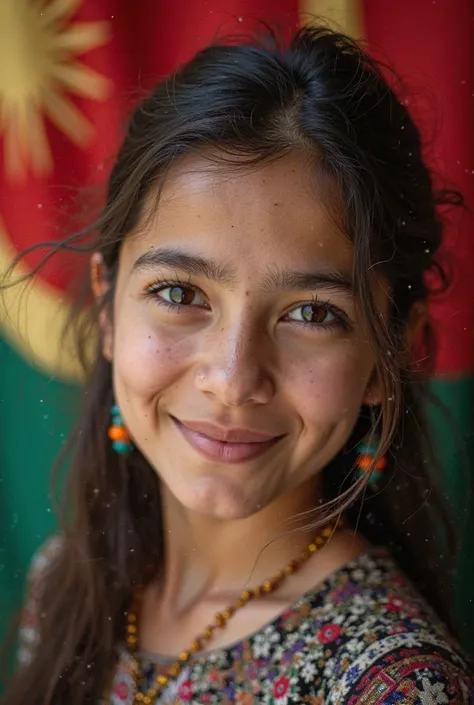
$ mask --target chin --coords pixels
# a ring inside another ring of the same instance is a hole
[[[211,477],[202,477],[191,482],[183,493],[183,488],[176,492],[169,488],[173,493],[180,504],[191,512],[219,520],[233,520],[244,519],[257,513],[265,506],[270,503],[271,499],[258,497],[242,491],[242,487],[237,487],[232,483],[221,478]]]

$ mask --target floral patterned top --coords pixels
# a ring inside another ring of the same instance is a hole
[[[248,638],[229,647],[198,655],[153,705],[165,705],[189,703],[219,705],[291,705],[295,703],[313,705],[464,705],[473,704],[474,682],[471,666],[432,611],[401,573],[385,549],[375,548],[363,554],[334,573],[314,590],[303,595],[292,607]],[[133,705],[134,695],[131,657],[123,646],[118,646],[119,658],[110,696],[97,705]],[[26,603],[20,635],[20,662],[25,663],[32,659],[39,636],[35,626],[35,589]],[[158,673],[165,671],[170,661],[154,655],[140,654],[143,677],[142,689],[149,687]],[[33,585],[57,548],[53,540],[34,560],[31,575]]]

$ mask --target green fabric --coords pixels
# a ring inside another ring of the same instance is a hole
[[[432,418],[435,442],[443,472],[447,495],[455,511],[463,541],[461,557],[457,574],[455,578],[455,609],[458,616],[459,627],[463,638],[463,644],[470,653],[474,655],[474,596],[472,588],[474,577],[474,549],[472,543],[474,532],[474,506],[471,487],[474,482],[474,376],[457,380],[439,379],[431,383],[432,392],[448,410],[451,417],[447,419],[443,409],[432,408]]]
[[[72,426],[78,400],[78,389],[48,378],[34,369],[0,338],[0,367],[1,371],[0,420],[1,435],[0,452],[0,639],[3,643],[11,619],[21,605],[25,573],[34,551],[55,528],[56,524],[50,505],[49,489],[52,466],[63,441]]]

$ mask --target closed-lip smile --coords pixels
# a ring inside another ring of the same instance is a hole
[[[284,436],[248,429],[221,426],[208,421],[181,421],[171,415],[171,417],[176,427],[187,440],[192,447],[208,459],[228,463],[237,463],[251,460],[261,455],[274,446]]]

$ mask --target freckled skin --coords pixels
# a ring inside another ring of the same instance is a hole
[[[172,168],[155,215],[145,231],[129,237],[122,247],[114,308],[114,333],[108,356],[113,359],[115,393],[127,426],[136,442],[178,502],[188,510],[211,517],[244,518],[301,488],[315,489],[322,469],[342,448],[354,427],[362,404],[379,402],[373,356],[351,295],[343,291],[267,290],[264,285],[270,271],[285,268],[304,272],[326,267],[352,273],[353,249],[326,211],[303,159],[294,154],[262,168],[222,175],[198,157],[184,159]],[[272,449],[255,459],[234,465],[207,460],[188,444],[169,416],[185,421],[201,420],[284,436]],[[160,247],[177,248],[230,265],[236,272],[236,281],[230,286],[165,268],[132,273],[133,264],[145,251]],[[147,295],[147,289],[158,282],[172,280],[197,286],[208,308],[191,305],[172,311],[160,302],[159,294]],[[337,324],[330,327],[307,326],[286,316],[316,298],[342,311],[350,322],[350,331]]]

